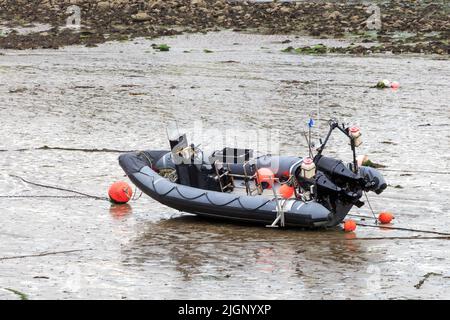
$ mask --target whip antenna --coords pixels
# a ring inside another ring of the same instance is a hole
[[[314,124],[314,121],[311,117],[308,123],[308,139],[307,137],[309,153],[310,158],[313,158],[313,154],[311,144],[311,134],[312,128]]]

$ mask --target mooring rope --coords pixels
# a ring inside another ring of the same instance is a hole
[[[450,171],[436,171],[418,170],[399,169],[398,169],[378,168],[377,169],[377,170],[384,171],[394,172],[409,173],[419,173],[436,174],[450,174]]]
[[[373,219],[374,217],[372,216],[357,214],[348,213],[347,216],[358,217],[358,218],[367,219]]]
[[[390,226],[382,225],[372,225],[361,223],[355,223],[359,226],[367,227],[371,227],[383,229],[397,230],[402,231],[417,232],[421,233],[438,234],[436,235],[450,236],[450,233],[441,232],[428,230],[415,229],[411,228],[394,227]]]
[[[14,178],[19,179],[24,182],[28,184],[40,187],[51,189],[68,192],[78,194],[78,195],[90,198],[97,200],[105,200],[109,201],[108,197],[103,197],[92,195],[82,192],[65,188],[61,187],[54,186],[33,182],[19,176],[10,174],[9,176],[13,177]]]
[[[44,146],[32,148],[14,149],[12,150],[0,149],[0,152],[7,152],[9,151],[20,152],[38,150],[54,150],[67,151],[83,152],[114,153],[126,153],[137,152],[137,150],[124,150],[103,148],[99,149],[100,148],[86,148],[64,147],[52,147],[44,145]],[[435,174],[439,174],[450,175],[450,171],[437,171],[419,170],[397,169],[383,168],[381,167],[376,170],[385,171],[407,173],[420,173]]]
[[[362,223],[355,223],[359,226],[366,227],[371,227],[385,229],[397,230],[402,231],[406,231],[424,233],[442,235],[446,236],[450,236],[450,233],[426,230],[407,228],[397,227],[382,225],[378,224],[378,221],[373,210],[371,208],[373,216],[373,217],[365,215],[356,214],[352,214],[350,213],[346,215],[349,216],[361,218],[364,218],[361,220],[368,219],[374,219],[375,217],[375,225],[371,225]]]
[[[84,199],[87,197],[85,196],[70,196],[44,195],[0,195],[0,198],[22,199],[31,198],[53,198],[72,199]]]
[[[88,248],[84,249],[76,249],[60,251],[45,252],[23,255],[16,256],[12,256],[0,257],[0,261],[6,260],[19,259],[34,257],[40,257],[52,255],[66,254],[71,253],[86,251],[92,250],[94,249]]]
[[[365,199],[366,197],[367,202],[372,214],[375,221],[375,224],[378,224],[378,221],[374,211],[368,197],[367,192],[364,191]]]
[[[0,150],[1,151],[7,151],[22,152],[26,151],[43,150],[49,150],[70,151],[83,152],[102,153],[128,153],[137,151],[135,150],[120,150],[116,149],[100,148],[102,149],[94,148],[86,148],[64,147],[51,147],[44,145],[44,146],[32,148],[27,148],[8,150]]]
[[[138,195],[138,189],[136,185],[135,188],[135,190],[130,200],[135,201],[136,201],[141,198],[141,197],[143,193],[143,191],[141,190],[139,190],[140,192],[138,196],[137,193]]]

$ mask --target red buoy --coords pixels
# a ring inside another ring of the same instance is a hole
[[[387,224],[391,223],[391,222],[394,218],[394,217],[391,213],[387,212],[381,212],[379,215],[378,220],[379,220],[381,224]]]
[[[357,225],[356,226],[356,222],[353,220],[348,220],[344,222],[344,231],[347,232],[351,232],[355,230]]]
[[[395,90],[399,88],[400,86],[401,85],[397,82],[395,81],[391,83],[391,88]]]
[[[118,204],[122,204],[126,203],[131,199],[132,195],[132,189],[129,185],[129,184],[123,181],[119,181],[114,183],[109,187],[108,194],[111,201]]]
[[[274,182],[274,173],[268,168],[262,168],[257,170],[257,182],[262,185],[264,189],[270,189],[272,186]]]
[[[285,199],[287,199],[291,198],[294,193],[294,187],[292,187],[286,184],[284,184],[279,188],[279,192],[281,196]]]

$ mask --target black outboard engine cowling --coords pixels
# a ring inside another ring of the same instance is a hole
[[[361,177],[357,174],[352,171],[340,160],[335,159],[319,155],[315,157],[314,161],[318,170],[323,172],[329,176],[337,185],[341,185],[349,182],[358,183],[361,181]]]
[[[319,155],[314,158],[317,169],[316,179],[315,179],[317,191],[317,196],[320,198],[331,196],[336,199],[340,199],[344,202],[353,204],[359,207],[364,204],[359,200],[363,195],[361,187],[365,185],[364,181],[359,174],[353,172],[340,160],[339,160]]]
[[[384,178],[380,172],[375,169],[371,167],[361,166],[359,169],[360,174],[366,183],[365,188],[368,191],[373,191],[377,194],[381,194],[387,187],[387,184]]]

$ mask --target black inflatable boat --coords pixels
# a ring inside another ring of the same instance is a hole
[[[358,128],[347,128],[330,119],[330,129],[326,138],[317,150],[317,154],[310,158],[273,156],[269,155],[253,158],[252,150],[229,148],[214,152],[207,158],[201,150],[192,145],[188,145],[185,135],[170,140],[171,151],[143,151],[124,154],[119,157],[119,163],[132,182],[141,190],[155,200],[174,209],[198,215],[257,223],[272,226],[288,226],[312,228],[337,226],[344,219],[353,206],[361,207],[364,203],[360,199],[365,191],[373,191],[379,195],[387,186],[383,176],[374,168],[357,165],[355,148],[361,143]],[[353,151],[353,163],[345,164],[339,160],[321,155],[334,129],[338,129],[348,137]]]

